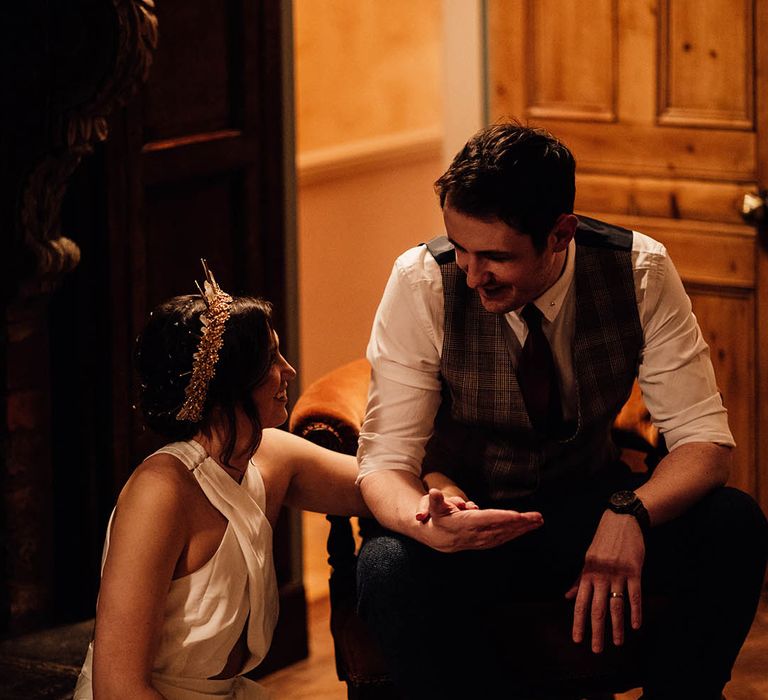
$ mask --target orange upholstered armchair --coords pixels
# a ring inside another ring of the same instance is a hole
[[[635,635],[621,648],[609,647],[600,656],[570,642],[571,604],[564,600],[561,604],[521,603],[520,611],[515,613],[515,625],[525,625],[532,635],[524,648],[515,649],[510,659],[510,672],[524,689],[524,698],[587,698],[594,700],[613,697],[613,692],[623,692],[639,685],[643,661],[642,636]],[[338,677],[347,683],[349,700],[385,700],[399,697],[388,676],[387,665],[370,632],[356,613],[356,545],[351,520],[345,517],[327,516],[331,526],[328,542],[330,578],[331,625]],[[348,454],[354,454],[366,407],[370,368],[366,360],[360,359],[333,370],[316,381],[305,390],[295,405],[290,422],[292,432],[325,447]],[[638,386],[634,386],[632,394],[614,424],[615,438],[633,469],[653,468],[664,452],[657,429],[652,424]],[[359,518],[359,535],[364,539],[372,521]],[[646,601],[646,606],[661,606],[664,601]]]

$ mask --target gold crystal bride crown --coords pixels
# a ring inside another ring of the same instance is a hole
[[[185,401],[176,416],[177,420],[195,422],[200,421],[207,394],[209,385],[215,374],[219,353],[223,343],[223,335],[226,322],[230,315],[232,297],[220,288],[208,267],[205,259],[201,259],[205,277],[202,288],[196,283],[201,296],[207,308],[200,316],[202,327],[202,334],[196,351],[193,357],[192,377],[185,390]]]

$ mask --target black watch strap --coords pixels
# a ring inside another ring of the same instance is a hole
[[[647,536],[651,526],[650,521],[650,517],[648,512],[641,500],[638,497],[631,513],[636,519],[644,536]]]
[[[633,491],[620,491],[613,494],[609,499],[608,506],[613,512],[620,514],[627,514],[635,517],[644,536],[648,534],[651,526],[649,514],[642,501]]]

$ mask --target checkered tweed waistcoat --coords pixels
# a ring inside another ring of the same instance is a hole
[[[580,216],[576,237],[577,248],[575,274],[576,314],[572,353],[578,400],[575,423],[565,426],[557,437],[541,435],[533,429],[525,407],[507,345],[503,316],[485,311],[476,292],[467,287],[465,274],[458,269],[451,246],[434,240],[428,246],[440,265],[444,290],[445,324],[441,368],[444,397],[426,453],[423,470],[440,470],[450,475],[473,499],[485,505],[512,503],[526,496],[569,487],[617,462],[619,453],[611,439],[611,424],[629,395],[636,375],[642,340],[631,262],[632,231]]]

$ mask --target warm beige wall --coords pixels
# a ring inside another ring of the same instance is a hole
[[[431,185],[440,173],[442,137],[440,87],[441,0],[296,0],[294,5],[295,57],[299,188],[298,257],[300,324],[300,375],[302,387],[330,368],[363,355],[375,309],[396,254],[440,231],[440,216]]]
[[[402,251],[437,234],[441,225],[440,211],[430,186],[439,173],[440,158],[439,145],[431,156],[395,167],[361,173],[351,178],[340,178],[301,187],[299,207],[299,227],[300,231],[299,262],[301,373],[304,386],[324,372],[364,354],[374,313],[395,258]]]
[[[440,122],[441,0],[294,0],[294,39],[298,152],[303,153],[314,149],[401,132],[433,127]]]

